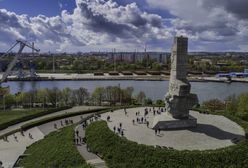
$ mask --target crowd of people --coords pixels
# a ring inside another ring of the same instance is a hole
[[[118,127],[114,126],[113,128],[114,132],[118,134],[119,135],[124,136],[124,129],[122,127],[122,123],[119,123]]]
[[[155,107],[151,107],[149,108],[145,108],[144,111],[143,115],[141,115],[140,111],[139,111],[135,113],[136,119],[133,119],[132,122],[134,126],[136,123],[139,124],[146,124],[146,125],[148,129],[150,124],[148,120],[148,115],[149,113],[153,113],[154,117],[155,115],[159,115],[163,112],[165,112],[165,109],[161,107],[159,107],[156,111]],[[159,135],[161,131],[161,130],[159,127],[158,129],[154,129],[155,133],[155,135]],[[125,113],[126,115],[126,112]]]
[[[18,138],[15,133],[13,133],[13,137],[16,142],[18,142]],[[3,137],[3,141],[8,142],[9,142],[8,137],[7,135]],[[23,129],[22,131],[21,129],[20,133],[24,138],[25,135]],[[33,139],[33,137],[31,133],[28,133],[28,137],[31,139]]]
[[[79,125],[83,128],[84,131],[86,129],[88,125],[95,121],[99,121],[97,120],[102,116],[99,114],[95,114],[91,117],[88,118],[90,119],[83,120],[85,119],[81,118],[81,122],[83,122]],[[86,138],[82,136],[84,135],[82,133],[80,137],[80,133],[78,128],[79,128],[78,126],[75,130],[75,135],[73,140],[75,145],[85,144],[86,142]]]
[[[142,112],[139,111],[135,112],[135,117],[136,118],[132,119],[132,124],[135,125],[141,124],[145,124],[147,128],[150,128],[150,123],[148,119],[149,119],[148,114],[151,113],[155,116],[155,115],[159,115],[164,112],[165,112],[165,108],[161,107],[157,108],[153,107],[148,107],[150,108],[145,108],[143,112]],[[114,126],[113,127],[113,131],[119,135],[124,136],[124,129],[121,122]],[[154,129],[155,135],[160,135],[161,130],[159,127],[158,129]],[[124,108],[123,111],[126,117],[127,116],[128,118],[128,113],[126,108]],[[108,122],[111,122],[111,118],[109,114],[106,119],[107,119]],[[152,127],[151,129],[153,129]]]

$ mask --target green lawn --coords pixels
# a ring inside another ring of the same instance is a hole
[[[3,124],[20,118],[35,114],[40,112],[44,110],[43,109],[39,109],[35,108],[37,109],[20,109],[12,110],[0,111],[0,124]]]
[[[12,125],[17,124],[21,122],[27,121],[35,118],[43,116],[49,114],[53,113],[70,108],[72,108],[68,106],[64,106],[66,107],[53,108],[49,108],[43,109],[39,108],[29,109],[16,109],[5,111],[0,111],[0,130],[4,129]]]
[[[166,149],[154,148],[153,146],[149,146],[138,144],[135,142],[130,141],[125,138],[120,137],[108,128],[106,121],[99,121],[94,123],[90,124],[86,130],[87,143],[91,150],[97,152],[102,155],[107,164],[109,168],[166,168],[222,168],[226,167],[231,168],[241,168],[248,167],[248,140],[246,139],[236,145],[231,146],[226,148],[214,150],[198,151],[179,151],[171,149]],[[248,127],[247,122],[241,125]]]
[[[42,140],[39,141],[30,146],[24,153],[29,155],[26,157],[21,161],[20,162],[18,166],[28,168],[35,168],[33,167],[42,168],[92,168],[92,166],[86,164],[85,160],[83,159],[77,150],[73,143],[74,130],[74,126],[70,126],[62,129],[60,131],[51,133]]]

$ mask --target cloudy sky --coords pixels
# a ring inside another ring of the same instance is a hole
[[[0,0],[0,51],[5,51],[14,43],[16,39],[21,39],[35,42],[38,48],[45,52],[49,51],[53,52],[104,51],[111,51],[113,47],[118,51],[143,51],[146,43],[148,51],[170,51],[172,40],[175,35],[184,35],[189,37],[191,51],[248,51],[248,0]]]

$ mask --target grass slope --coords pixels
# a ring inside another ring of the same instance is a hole
[[[3,124],[17,119],[27,116],[32,115],[38,113],[39,113],[44,110],[42,109],[22,109],[24,110],[20,109],[21,110],[17,109],[19,110],[12,110],[0,111],[0,124]]]
[[[35,143],[28,148],[24,153],[29,155],[19,162],[19,166],[27,168],[35,168],[33,167],[42,168],[91,168],[91,166],[86,164],[85,160],[82,157],[77,150],[73,143],[74,132],[74,128],[75,127],[72,126],[61,129],[59,132],[54,132],[50,134],[43,139]]]
[[[72,108],[67,106],[68,107],[51,108],[45,109],[47,110],[42,110],[38,108],[39,109],[31,109],[17,110],[13,110],[4,112],[0,112],[0,130],[4,129],[12,125],[18,124],[18,123],[26,121],[39,117],[49,114],[57,112],[63,110],[67,110],[65,109]]]
[[[235,145],[225,148],[216,150],[200,151],[180,151],[169,149],[163,149],[155,148],[151,146],[141,145],[136,143],[120,137],[112,132],[108,127],[106,121],[100,121],[89,125],[86,131],[87,144],[88,144],[92,151],[96,151],[103,156],[103,158],[106,162],[109,168],[163,168],[167,167],[170,168],[191,168],[195,167],[214,168],[221,168],[225,167],[234,168],[238,167],[243,168],[248,167],[248,141],[244,140],[237,145]]]

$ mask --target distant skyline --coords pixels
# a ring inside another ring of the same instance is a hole
[[[174,36],[179,35],[183,35],[189,37],[189,51],[207,51],[211,52],[228,51],[248,52],[248,12],[247,8],[248,4],[248,0],[143,0],[20,0],[0,0],[0,52],[7,50],[17,39],[21,39],[35,42],[37,47],[43,52],[71,52],[110,51],[114,48],[118,51],[143,51],[146,43],[147,51],[170,52]]]

